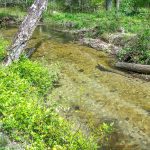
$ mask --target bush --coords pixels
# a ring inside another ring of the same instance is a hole
[[[150,0],[142,0],[144,1],[140,0],[122,0],[121,5],[121,11],[127,15],[134,15],[140,13],[139,8],[146,7],[144,8],[149,7],[150,3]]]
[[[149,44],[150,38],[150,34],[149,30],[146,30],[142,33],[140,33],[138,34],[136,42],[134,43],[130,46],[125,47],[118,55],[118,56],[121,61],[137,63],[146,64],[150,64],[150,42]]]
[[[120,27],[120,23],[119,19],[113,11],[111,15],[106,14],[106,16],[101,17],[101,18],[97,24],[98,28],[98,32],[99,34],[108,33],[116,32]]]
[[[82,150],[87,149],[87,150],[96,149],[95,145],[92,141],[88,141],[88,139],[84,138],[82,134],[78,132],[76,133],[73,132],[69,124],[58,115],[55,111],[55,107],[52,105],[47,107],[41,94],[46,94],[50,88],[52,88],[54,82],[58,78],[54,72],[54,70],[50,72],[46,69],[42,67],[39,63],[30,61],[25,59],[14,64],[8,68],[0,68],[0,94],[1,92],[0,99],[0,111],[2,123],[2,128],[10,137],[16,141],[24,143],[25,141],[27,144],[27,149],[43,149],[54,148],[58,147],[61,149],[75,150],[82,149]]]
[[[39,62],[32,62],[24,58],[23,58],[18,62],[14,63],[9,67],[3,68],[5,67],[0,66],[0,119],[1,131],[8,135],[10,139],[15,141],[19,143],[26,149],[34,150],[36,149],[43,150],[47,149],[58,150],[87,150],[96,149],[96,145],[91,138],[84,137],[82,133],[75,131],[70,125],[70,124],[63,119],[56,113],[55,108],[56,110],[55,104],[47,105],[46,103],[45,96],[48,92],[53,87],[53,83],[58,79],[58,70],[56,65],[51,65],[51,69],[46,68],[42,66]],[[0,142],[0,146],[3,150],[5,148],[5,144]]]
[[[29,60],[22,58],[22,60],[18,62],[13,64],[13,66],[11,66],[11,70],[16,73],[19,74],[20,77],[27,80],[32,86],[36,87],[37,91],[41,94],[43,95],[47,93],[52,87],[54,82],[58,79],[58,77],[55,71],[52,70],[49,72],[48,68],[45,67],[44,70],[41,63],[37,62],[32,62]]]

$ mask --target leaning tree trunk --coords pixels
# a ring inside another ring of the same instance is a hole
[[[32,35],[34,31],[37,26],[37,24],[41,18],[42,14],[42,12],[46,9],[48,2],[48,0],[35,0],[31,7],[30,7],[27,15],[24,20],[20,26],[18,31],[8,51],[8,54],[6,58],[5,57],[4,65],[6,66],[10,65],[13,61],[18,60],[21,54],[25,48],[27,44],[27,42],[30,38]]]

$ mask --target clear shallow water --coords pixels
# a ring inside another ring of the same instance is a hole
[[[150,118],[149,114],[150,110],[150,82],[146,82],[142,80],[111,72],[103,71],[98,70],[96,66],[99,64],[104,66],[109,69],[114,70],[110,65],[113,61],[111,57],[101,51],[97,51],[91,48],[72,43],[73,36],[59,32],[53,31],[47,26],[40,26],[36,31],[33,36],[29,43],[28,47],[36,47],[37,50],[32,57],[32,59],[44,59],[50,64],[56,62],[60,63],[62,67],[61,72],[60,80],[57,87],[53,90],[51,94],[51,98],[57,100],[61,105],[61,112],[68,120],[72,121],[77,124],[77,128],[80,125],[83,132],[87,133],[89,132],[88,125],[93,124],[95,131],[101,123],[106,122],[114,122],[116,129],[109,142],[111,142],[104,149],[115,149],[122,150],[120,149],[135,150],[148,150],[150,146]],[[0,30],[0,33],[5,37],[9,39],[13,36],[16,31],[17,30],[13,28],[9,28],[8,30],[4,29]]]

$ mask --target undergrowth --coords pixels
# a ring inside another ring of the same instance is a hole
[[[132,42],[132,45],[128,45],[119,52],[118,55],[119,60],[122,61],[133,63],[138,63],[150,65],[150,41],[149,43],[150,39],[150,31],[148,30],[143,30],[143,32],[142,32],[137,35],[137,40],[136,38],[135,42]]]
[[[36,150],[44,150],[48,149],[57,150],[93,150],[97,147],[95,143],[92,138],[86,138],[80,131],[76,131],[71,125],[57,114],[55,110],[56,108],[55,104],[52,103],[48,105],[46,96],[50,90],[52,90],[54,84],[58,79],[58,67],[55,65],[49,69],[38,62],[33,62],[27,59],[23,58],[18,62],[14,63],[9,67],[0,66],[0,122],[1,128],[0,132],[4,133],[12,140],[22,145],[25,149]],[[3,48],[5,48],[6,43],[1,39],[1,45],[0,53],[3,59]],[[0,145],[4,150],[6,145]]]
[[[20,8],[16,6],[17,7],[8,7],[6,8],[0,7],[0,18],[11,16],[18,18],[19,20],[23,19],[23,18],[25,15],[27,13]]]
[[[69,26],[73,29],[89,28],[98,27],[98,31],[100,35],[101,34],[105,32],[114,32],[120,28],[121,27],[123,27],[124,28],[126,32],[136,33],[141,31],[144,29],[142,28],[148,29],[150,25],[149,20],[149,10],[147,9],[141,9],[137,15],[132,16],[128,16],[124,13],[120,12],[119,11],[117,15],[115,11],[107,12],[103,10],[91,13],[70,13],[58,12],[56,11],[52,13],[50,13],[47,11],[44,16],[45,21],[48,22],[58,24],[64,26],[66,26],[66,23],[70,23],[69,22],[73,24],[71,27],[71,25]]]

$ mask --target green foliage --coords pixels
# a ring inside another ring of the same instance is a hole
[[[33,0],[13,0],[13,3],[12,0],[1,0],[0,2],[0,6],[2,7],[6,6],[4,7],[12,7],[17,6],[21,7],[21,8],[30,6],[33,2]]]
[[[117,16],[116,15],[114,11],[111,12],[111,15],[108,14],[110,13],[103,11],[105,12],[98,12],[100,13],[96,16],[100,19],[99,20],[97,24],[98,34],[102,34],[108,32],[106,33],[116,32],[116,29],[117,31],[120,27],[121,26],[119,17]]]
[[[139,14],[132,16],[126,16],[122,14],[120,17],[121,17],[120,23],[121,21],[121,26],[124,27],[126,32],[137,33],[142,32],[144,28],[145,29],[148,29],[150,26],[150,24],[148,20],[149,20],[148,17],[149,19],[148,13],[146,13],[142,12],[144,13],[139,13]]]
[[[121,11],[127,14],[128,15],[133,15],[139,12],[139,8],[145,7],[149,7],[150,5],[150,0],[122,0],[121,5]]]
[[[118,13],[117,16],[115,11],[108,12],[104,11],[100,11],[96,13],[89,13],[91,14],[85,13],[68,13],[54,12],[56,13],[49,15],[51,14],[46,13],[44,18],[46,22],[51,22],[58,25],[63,26],[67,23],[70,22],[74,24],[75,25],[71,28],[73,29],[90,28],[97,27],[98,30],[97,30],[99,34],[101,34],[105,32],[114,32],[120,28],[121,27],[123,27],[124,28],[126,32],[137,33],[141,32],[144,29],[148,29],[150,28],[149,19],[149,10],[147,9],[140,9],[140,13],[136,15],[132,16],[126,16],[126,14],[122,13]]]
[[[97,128],[94,128],[96,127],[92,124],[92,120],[89,125],[90,128],[94,137],[97,139],[99,139],[99,146],[101,147],[105,145],[109,145],[107,144],[111,141],[109,141],[111,137],[111,136],[114,132],[115,131],[114,122],[108,123],[103,123],[97,126]]]
[[[109,140],[110,136],[113,132],[114,130],[114,125],[113,127],[114,123],[113,122],[111,123],[105,123],[101,124],[97,130],[97,133],[99,130],[99,136],[101,144],[102,145],[107,144]]]
[[[37,88],[38,92],[42,94],[46,94],[48,91],[48,90],[52,88],[53,84],[58,78],[56,74],[51,69],[51,72],[49,72],[48,68],[43,69],[42,65],[40,63],[36,62],[34,62],[34,63],[30,61],[23,58],[18,64],[18,62],[13,64],[13,66],[11,66],[11,70],[16,73],[19,74],[20,77],[25,79],[33,86]]]
[[[58,150],[87,150],[96,149],[96,145],[91,138],[85,138],[79,131],[75,131],[72,126],[58,115],[55,110],[56,106],[51,101],[51,104],[47,104],[45,95],[47,94],[49,90],[52,90],[53,84],[58,78],[58,70],[56,65],[51,65],[50,67],[51,69],[44,67],[38,62],[32,62],[24,58],[23,58],[18,62],[14,63],[9,67],[3,68],[5,67],[0,66],[0,120],[1,130],[9,136],[13,140],[20,143],[25,149],[36,150],[34,149],[44,150],[49,149]],[[4,150],[4,142],[0,145]],[[1,49],[5,47],[4,40],[3,42],[4,46],[1,46]]]
[[[133,7],[134,5],[133,0],[123,0],[121,4],[121,12],[128,14],[131,14],[132,13],[134,8]]]
[[[54,10],[60,10],[64,12],[80,12],[78,11],[83,12],[91,12],[97,10],[99,5],[101,5],[104,0],[78,0],[80,1],[74,0],[57,0],[49,2],[49,7],[53,9]]]
[[[137,39],[134,43],[131,44],[133,45],[130,45],[124,48],[123,50],[119,52],[118,57],[121,61],[131,62],[145,64],[150,64],[150,42],[149,44],[150,38],[150,32],[147,28],[147,30],[145,30],[141,33],[138,34]]]
[[[19,7],[16,6],[14,7],[0,8],[0,19],[4,17],[9,17],[13,18],[14,17],[18,19],[18,20],[22,20],[26,13],[26,12],[19,8]]]
[[[52,22],[58,24],[62,26],[66,26],[64,25],[69,22],[70,23],[74,24],[73,28],[79,29],[84,28],[90,28],[97,27],[98,31],[100,34],[104,32],[112,32],[116,31],[119,27],[119,21],[115,14],[115,12],[112,12],[112,15],[108,15],[104,10],[104,12],[100,12],[91,14],[79,13],[74,14],[66,13],[62,13],[58,12],[54,14],[49,16],[47,13],[45,16],[45,20],[49,22]]]
[[[1,92],[0,99],[0,112],[2,127],[5,132],[14,140],[22,143],[27,142],[26,149],[46,149],[60,146],[62,150],[68,149],[72,150],[85,149],[89,150],[92,148],[96,149],[95,143],[90,142],[85,138],[83,136],[80,132],[72,133],[70,125],[55,113],[55,109],[54,105],[48,106],[45,104],[44,100],[38,93],[46,94],[50,87],[52,87],[52,83],[58,78],[54,74],[54,70],[49,72],[38,63],[36,62],[32,62],[28,60],[24,60],[14,64],[8,68],[0,68],[0,94]]]

